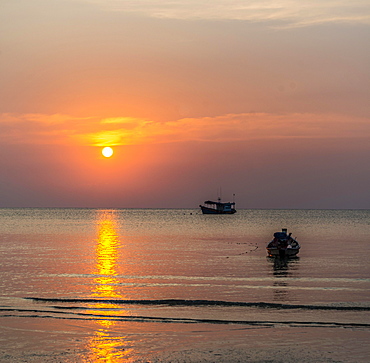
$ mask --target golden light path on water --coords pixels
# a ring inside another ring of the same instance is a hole
[[[118,250],[120,246],[119,237],[117,233],[117,223],[115,211],[106,210],[104,211],[99,211],[99,216],[97,220],[97,241],[95,249],[95,258],[94,273],[97,277],[94,280],[92,297],[98,299],[113,299],[124,298],[117,290],[118,279],[114,276],[118,275],[117,268]],[[126,336],[111,336],[111,328],[116,324],[115,320],[108,319],[96,320],[98,327],[89,343],[89,348],[93,357],[89,357],[89,362],[98,362],[102,361],[113,363],[122,361],[128,354],[132,352],[131,348],[124,348],[125,345],[131,345]],[[90,305],[92,310],[88,311],[92,314],[101,315],[105,314],[110,316],[117,314],[116,305],[108,302],[106,303],[98,303]],[[125,313],[120,309],[120,314]]]

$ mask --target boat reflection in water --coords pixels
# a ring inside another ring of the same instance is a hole
[[[293,279],[297,277],[297,272],[299,268],[299,257],[290,257],[287,256],[279,258],[278,257],[274,258],[267,257],[268,262],[272,265],[273,270],[272,273],[274,277],[273,288],[273,297],[274,301],[285,302],[290,302],[294,298],[290,294],[291,289],[290,286],[290,279],[293,278]]]
[[[106,210],[108,211],[98,211],[99,215],[97,222],[97,241],[95,251],[95,259],[94,274],[96,277],[93,282],[93,288],[91,297],[97,300],[97,302],[89,305],[91,314],[103,316],[101,320],[95,320],[98,327],[89,343],[89,348],[91,352],[90,361],[94,362],[103,361],[111,363],[121,361],[133,352],[127,337],[121,335],[117,336],[112,329],[117,323],[112,317],[118,314],[126,314],[122,311],[122,307],[117,309],[118,306],[108,301],[111,299],[116,299],[125,298],[116,290],[119,282],[117,275],[118,275],[117,268],[118,253],[120,245],[119,237],[117,233],[117,223],[115,211]],[[107,302],[101,302],[101,300],[107,300]],[[106,314],[106,319],[103,318]]]

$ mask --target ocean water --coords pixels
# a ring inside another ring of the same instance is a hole
[[[179,209],[127,209],[109,210],[87,209],[0,209],[0,347],[0,361],[69,361],[73,362],[174,361],[192,362],[203,361],[240,361],[271,362],[296,361],[367,362],[369,357],[370,319],[370,210],[240,210],[234,215],[202,215],[199,210]],[[298,258],[286,260],[268,258],[265,248],[273,233],[287,227],[302,245]]]

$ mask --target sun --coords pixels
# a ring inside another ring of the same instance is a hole
[[[102,155],[107,158],[111,157],[113,154],[113,149],[110,147],[104,147],[102,150]]]

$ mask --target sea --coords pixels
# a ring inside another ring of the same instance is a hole
[[[98,209],[0,208],[0,362],[370,362],[370,210],[239,210],[235,215],[203,215],[198,209]],[[267,257],[266,246],[276,232],[287,228],[302,246],[297,258],[288,259]]]

